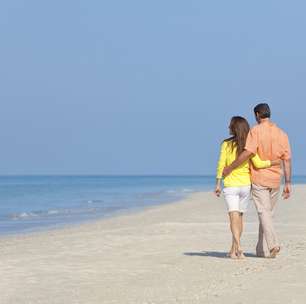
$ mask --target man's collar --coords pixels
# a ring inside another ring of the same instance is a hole
[[[270,123],[272,124],[272,121],[269,119],[263,119],[261,120],[260,120],[259,124]]]

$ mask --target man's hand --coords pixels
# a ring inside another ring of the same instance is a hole
[[[289,199],[290,195],[291,195],[292,189],[291,184],[288,182],[286,182],[284,187],[282,195],[283,199]]]
[[[223,177],[225,177],[229,175],[229,173],[230,175],[232,171],[233,171],[231,167],[232,166],[228,166],[224,168],[223,173]]]
[[[284,199],[288,199],[290,196],[292,191],[291,184],[291,175],[292,177],[291,169],[292,171],[291,164],[291,159],[288,159],[283,161],[283,165],[285,178],[285,184],[282,196],[283,196]]]
[[[223,177],[225,177],[227,176],[234,170],[251,157],[252,157],[253,153],[249,151],[245,150],[238,156],[238,157],[235,161],[230,164],[230,166],[224,168],[223,173]]]

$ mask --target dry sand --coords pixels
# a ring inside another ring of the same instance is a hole
[[[152,207],[136,213],[118,216],[93,223],[62,229],[16,236],[2,237],[0,249],[0,304],[13,303],[59,303],[63,304],[78,303],[107,303],[140,304],[205,303],[287,303],[306,303],[306,186],[295,186],[294,195],[289,201],[279,201],[275,222],[282,244],[281,254],[275,259],[256,258],[254,254],[258,224],[255,211],[252,207],[246,218],[246,230],[243,237],[243,246],[249,257],[241,262],[224,258],[231,241],[224,201],[216,198],[211,193],[196,193],[182,201],[165,205]]]

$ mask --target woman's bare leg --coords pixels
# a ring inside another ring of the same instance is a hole
[[[237,211],[231,211],[233,212],[229,212],[230,224],[231,231],[233,236],[233,240],[231,252],[230,257],[234,258],[238,256],[240,248],[240,233],[241,235],[240,228],[241,223],[240,220],[240,213]]]
[[[240,213],[240,238],[241,238],[243,231],[244,227],[243,220],[243,213]]]
[[[239,213],[239,224],[240,236],[240,240],[243,232],[244,225],[243,222],[243,213]],[[241,258],[245,258],[245,255],[244,255],[242,250],[240,246],[237,250],[239,250],[239,257]]]
[[[231,247],[228,253],[227,254],[228,258],[229,257],[235,258],[233,257],[236,256],[236,248],[235,244],[234,237],[232,237],[232,242]]]

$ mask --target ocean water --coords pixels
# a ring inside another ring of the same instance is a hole
[[[117,213],[139,209],[147,206],[165,203],[178,200],[195,191],[211,190],[214,183],[214,177],[195,176],[81,176],[0,176],[0,234],[6,234],[27,232],[81,222],[111,216]]]
[[[0,176],[0,234],[22,233],[66,225],[112,216],[119,213],[136,210],[148,206],[167,203],[181,199],[192,192],[213,190],[215,180],[214,176]],[[294,178],[294,183],[306,184],[306,177],[300,176]]]

